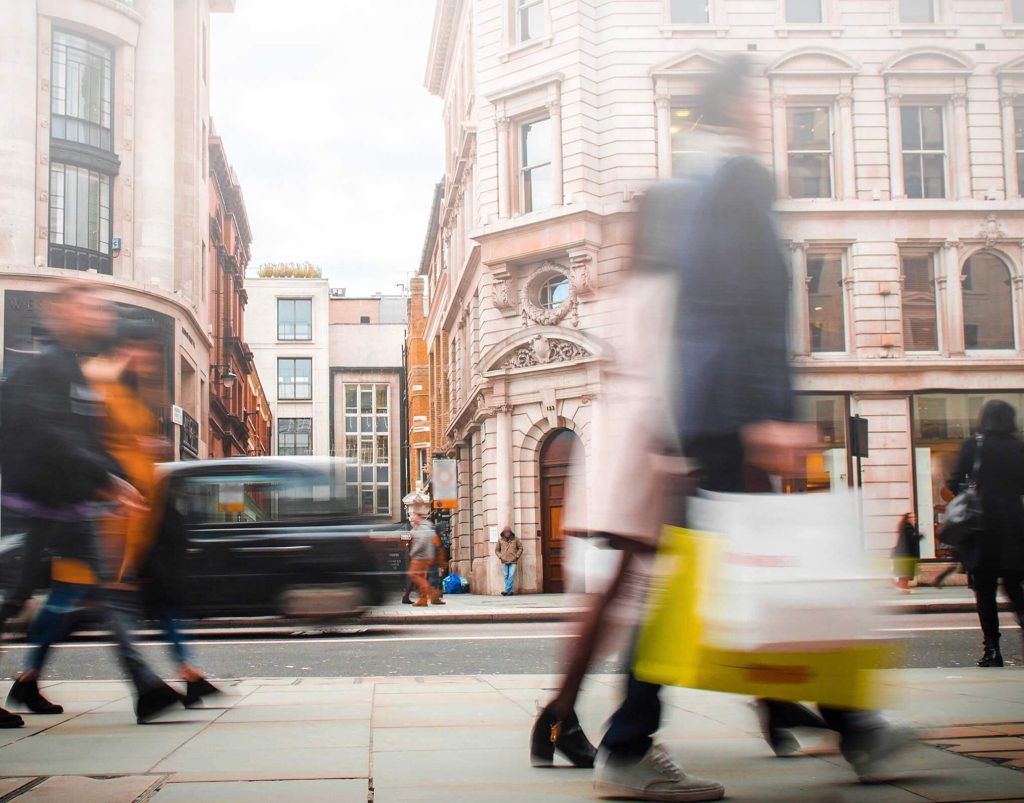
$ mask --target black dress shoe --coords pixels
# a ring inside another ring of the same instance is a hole
[[[33,713],[53,715],[63,713],[63,707],[48,700],[40,693],[37,680],[15,681],[10,690],[7,700],[7,704],[13,707],[24,707]]]
[[[402,598],[402,600],[401,600],[403,604],[413,604],[412,600],[408,597],[407,596]]]
[[[16,714],[10,712],[4,709],[0,708],[0,728],[15,728],[24,726],[24,721],[22,717]]]
[[[201,702],[203,697],[220,695],[222,692],[205,678],[201,678],[194,681],[187,681],[186,688],[186,693],[182,701],[184,706],[187,708],[198,706]]]
[[[552,766],[556,749],[561,753],[575,766],[581,768],[592,768],[597,754],[596,748],[591,744],[582,730],[575,712],[571,712],[567,717],[559,720],[550,708],[545,708],[540,714],[534,724],[530,743],[531,763],[535,767]]]
[[[136,702],[135,709],[138,725],[149,721],[168,709],[180,703],[184,705],[184,698],[166,683],[154,688],[146,690],[140,694]]]

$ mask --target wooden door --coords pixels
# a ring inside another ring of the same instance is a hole
[[[564,575],[565,541],[562,524],[568,482],[575,468],[570,461],[578,437],[570,431],[562,429],[554,432],[543,444],[540,455],[541,503],[541,536],[543,571],[543,592],[556,593],[564,591]]]

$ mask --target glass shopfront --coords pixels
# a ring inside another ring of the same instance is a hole
[[[816,492],[827,491],[848,487],[850,483],[849,459],[847,445],[847,425],[849,412],[848,397],[844,395],[827,395],[807,394],[797,396],[797,416],[799,420],[817,424],[818,438],[817,448],[807,456],[805,476],[797,478],[785,478],[782,489],[788,493]]]
[[[950,553],[941,542],[941,525],[947,503],[953,495],[944,485],[952,472],[963,441],[973,435],[979,413],[984,403],[991,399],[1003,399],[1017,410],[1018,427],[1024,422],[1024,392],[975,392],[962,393],[937,393],[915,394],[912,399],[913,437],[918,520],[923,537],[920,554],[923,558],[948,557]]]

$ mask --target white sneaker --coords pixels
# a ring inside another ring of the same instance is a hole
[[[601,797],[607,797],[653,801],[713,801],[723,799],[724,787],[717,782],[688,775],[669,753],[659,745],[653,745],[642,758],[635,760],[616,756],[602,748],[599,752],[595,773],[594,788]]]
[[[873,735],[865,749],[858,751],[847,757],[861,781],[867,783],[883,781],[898,768],[898,756],[917,741],[916,730],[902,723],[889,723],[877,735]]]

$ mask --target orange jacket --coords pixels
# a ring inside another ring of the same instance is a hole
[[[155,465],[160,445],[157,420],[136,392],[121,382],[105,382],[97,385],[95,389],[103,395],[106,415],[102,427],[105,446],[122,467],[126,478],[142,495],[149,509],[143,511],[134,511],[127,515],[105,517],[100,524],[103,554],[111,568],[117,567],[115,575],[118,580],[125,578],[136,567],[150,545],[155,530],[156,488]],[[51,578],[62,582],[94,584],[96,579],[92,571],[83,562],[67,559],[54,559]]]

